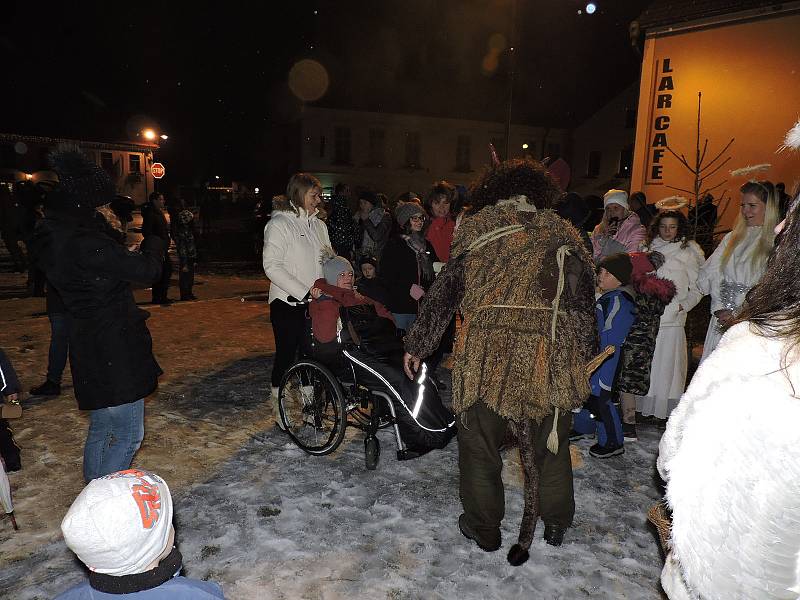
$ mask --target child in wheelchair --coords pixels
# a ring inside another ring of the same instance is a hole
[[[412,456],[418,456],[436,448],[444,448],[456,433],[454,415],[443,405],[436,386],[423,367],[414,382],[404,375],[402,364],[403,350],[402,340],[398,338],[392,314],[379,302],[361,294],[353,289],[353,267],[346,258],[329,253],[322,257],[324,278],[317,279],[311,291],[312,300],[309,306],[312,331],[312,357],[326,365],[341,380],[347,380],[355,372],[358,382],[368,388],[383,390],[392,400],[400,433]]]

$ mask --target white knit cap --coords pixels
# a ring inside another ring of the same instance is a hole
[[[611,204],[616,204],[621,206],[625,208],[625,209],[629,209],[628,198],[628,194],[624,190],[610,189],[604,196],[604,208]]]
[[[114,473],[92,480],[77,497],[60,525],[67,545],[91,571],[117,576],[141,573],[165,551],[170,535],[173,512],[172,500],[168,486],[161,478],[150,472],[133,469]]]

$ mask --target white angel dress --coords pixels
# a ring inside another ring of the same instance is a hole
[[[705,259],[702,249],[696,242],[690,240],[684,248],[680,242],[668,242],[656,237],[643,251],[658,251],[666,259],[656,272],[658,276],[673,282],[676,288],[676,293],[672,301],[666,306],[660,321],[651,367],[649,390],[645,396],[636,396],[637,411],[646,416],[654,416],[660,419],[666,419],[677,404],[685,389],[688,359],[685,325],[688,312],[699,302],[703,295],[696,287],[699,271]]]
[[[729,244],[732,233],[727,233],[719,245],[701,268],[697,282],[697,286],[701,293],[711,295],[711,318],[705,340],[701,363],[711,354],[722,336],[723,331],[713,313],[719,310],[726,309],[736,312],[741,308],[747,292],[758,282],[766,269],[766,256],[753,262],[752,257],[757,248],[763,226],[747,227],[745,235],[737,245],[726,263],[722,265],[722,255]]]

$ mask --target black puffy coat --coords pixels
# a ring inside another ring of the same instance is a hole
[[[131,252],[107,233],[107,226],[102,218],[93,211],[64,213],[48,210],[47,216],[38,223],[33,242],[38,266],[45,271],[48,281],[59,293],[70,317],[69,338],[69,355],[75,393],[80,410],[91,410],[126,404],[147,396],[156,389],[161,370],[152,353],[152,340],[145,323],[149,313],[136,307],[130,282],[150,284],[160,277],[164,245],[162,240],[153,236],[144,239],[139,252]]]

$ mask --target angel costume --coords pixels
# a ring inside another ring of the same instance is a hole
[[[637,410],[646,416],[654,416],[660,419],[666,419],[677,404],[685,389],[688,360],[687,342],[684,328],[688,312],[699,302],[703,294],[696,288],[699,271],[704,261],[703,251],[696,242],[691,241],[683,248],[681,241],[669,242],[657,237],[646,247],[646,251],[656,251],[664,255],[665,261],[656,272],[659,277],[670,280],[675,284],[676,294],[661,316],[651,367],[649,389],[646,396],[636,396]]]
[[[732,232],[725,235],[722,241],[700,270],[697,286],[701,294],[711,294],[711,309],[712,317],[707,331],[701,362],[705,360],[715,348],[723,333],[714,314],[718,310],[727,309],[737,312],[742,306],[747,292],[758,282],[766,269],[767,256],[753,260],[753,255],[757,251],[759,239],[762,231],[762,226],[746,227],[746,233],[736,246],[724,266],[721,258],[731,239]]]
[[[660,579],[670,600],[797,599],[800,595],[800,450],[796,425],[800,419],[800,357],[790,341],[759,336],[749,322],[735,324],[722,338],[715,352],[701,365],[680,403],[672,413],[659,446],[658,469],[666,484],[666,499],[672,511],[671,549]]]

